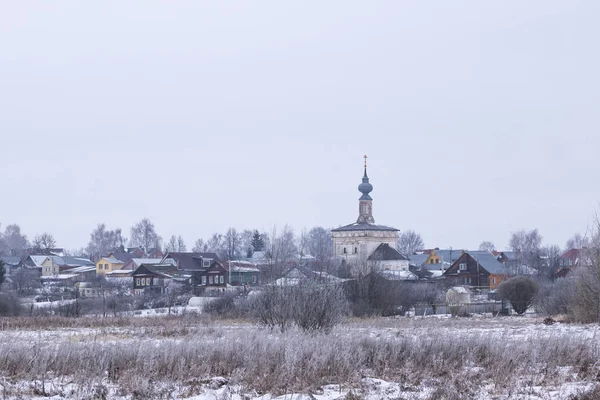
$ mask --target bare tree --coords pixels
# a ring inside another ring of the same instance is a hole
[[[272,234],[267,247],[268,258],[270,259],[272,264],[277,264],[281,262],[286,262],[294,259],[298,251],[295,241],[295,236],[293,230],[289,225],[285,225],[283,230],[279,235],[275,226],[273,227]]]
[[[542,237],[536,228],[530,231],[522,230],[512,233],[509,243],[509,246],[515,254],[517,258],[517,262],[522,265],[526,265],[530,267],[539,267],[540,263],[540,258]]]
[[[545,260],[545,265],[548,269],[552,274],[554,268],[558,265],[559,261],[562,251],[558,245],[548,245],[541,248],[541,253]]]
[[[252,243],[253,236],[254,234],[252,230],[245,229],[240,235],[241,249],[242,253],[248,258],[252,257],[254,250]]]
[[[409,255],[414,254],[414,252],[424,247],[424,242],[421,235],[412,230],[408,230],[401,233],[399,237],[398,246],[400,252]]]
[[[140,246],[146,251],[152,248],[160,248],[162,240],[160,236],[156,232],[155,227],[151,220],[146,217],[136,224],[131,228],[131,237],[130,242],[131,246]]]
[[[34,239],[33,241],[33,245],[34,249],[39,250],[45,250],[53,248],[56,246],[56,242],[52,234],[48,233],[42,233],[41,235],[37,235]]]
[[[192,248],[192,251],[198,253],[208,252],[209,251],[209,247],[207,243],[202,239],[200,238],[201,239],[197,239]]]
[[[187,248],[183,239],[181,235],[178,236],[172,235],[166,245],[165,250],[168,252],[183,252],[187,251]]]
[[[479,246],[478,250],[481,251],[483,251],[492,252],[496,250],[495,246],[492,242],[488,241],[482,241]]]
[[[36,271],[32,269],[24,268],[19,268],[11,273],[11,278],[14,290],[15,290],[20,294],[25,294],[36,288],[40,286],[40,274]]]
[[[124,240],[121,229],[107,230],[105,223],[100,223],[92,232],[90,235],[90,241],[87,246],[86,251],[92,261],[96,261],[101,257],[123,245],[125,241]]]
[[[226,253],[226,259],[231,260],[236,259],[240,257],[242,248],[241,245],[241,237],[237,232],[235,228],[230,227],[224,236],[223,236]]]
[[[582,249],[588,247],[590,243],[590,241],[587,237],[582,235],[578,233],[577,233],[572,236],[572,237],[568,239],[566,243],[565,250],[576,249]]]
[[[207,242],[207,247],[209,252],[215,253],[221,258],[227,258],[227,252],[226,248],[224,244],[224,240],[223,235],[216,233],[215,232]]]
[[[21,252],[29,246],[29,243],[26,236],[21,233],[20,225],[14,224],[6,226],[5,231],[3,237],[8,253],[14,256],[20,256]]]
[[[326,263],[333,257],[333,244],[330,231],[322,227],[318,226],[312,228],[308,233],[308,251],[319,263]]]

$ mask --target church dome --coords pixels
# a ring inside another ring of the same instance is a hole
[[[369,195],[369,194],[373,189],[373,185],[369,183],[369,179],[367,175],[366,169],[365,167],[365,172],[363,177],[362,179],[362,183],[358,186],[358,190],[362,193],[361,200],[372,200],[372,199]]]

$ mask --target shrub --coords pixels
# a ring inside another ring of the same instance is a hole
[[[342,287],[338,285],[321,285],[314,282],[304,282],[297,286],[285,286],[281,287],[271,286],[267,287],[253,299],[251,306],[253,316],[258,323],[272,329],[277,328],[283,332],[291,326],[295,325],[305,332],[329,331],[332,327],[342,322],[348,312],[348,305]]]
[[[417,304],[425,304],[430,305],[435,303],[440,300],[441,290],[439,286],[434,284],[425,284],[384,279],[375,273],[372,273],[359,280],[349,282],[346,286],[346,293],[353,315],[359,317],[378,315],[388,316],[393,315],[403,315]]]
[[[228,294],[226,296],[215,299],[204,304],[203,308],[203,312],[209,314],[219,316],[224,316],[229,315],[233,312],[235,308],[234,295]]]
[[[546,281],[540,282],[537,294],[534,300],[534,304],[537,311],[549,316],[561,314],[568,314],[569,310],[569,305],[574,288],[574,281],[571,279],[560,278],[555,281]]]
[[[2,293],[0,296],[0,316],[17,316],[21,314],[23,310],[18,298],[14,293]]]
[[[531,278],[524,276],[517,276],[503,282],[498,286],[497,293],[501,299],[506,299],[510,301],[515,312],[520,315],[524,313],[531,305],[539,288],[538,284]]]

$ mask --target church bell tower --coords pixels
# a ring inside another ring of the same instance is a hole
[[[369,193],[373,190],[373,186],[369,183],[369,179],[367,173],[367,157],[365,154],[364,159],[364,175],[362,179],[362,183],[358,186],[358,190],[363,194],[359,199],[359,216],[357,220],[357,224],[366,223],[372,224],[375,222],[372,213],[372,199]]]

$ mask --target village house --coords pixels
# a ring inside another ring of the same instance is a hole
[[[371,269],[381,271],[409,271],[409,259],[387,243],[382,243],[374,250],[368,258],[368,265]]]
[[[484,251],[469,251],[462,253],[454,263],[444,272],[443,276],[457,285],[465,285],[485,289],[494,289],[504,280],[508,278],[508,271],[505,266],[498,261],[491,253]]]
[[[131,274],[133,281],[133,289],[134,295],[142,295],[147,291],[159,294],[166,293],[169,285],[176,277],[176,268],[170,264],[142,264]]]
[[[96,275],[105,275],[115,270],[120,270],[126,264],[120,260],[113,257],[101,257],[96,263]]]
[[[258,286],[260,282],[260,275],[261,271],[252,263],[247,261],[229,261],[227,264],[228,270],[228,274],[230,278],[229,284],[233,286]]]

